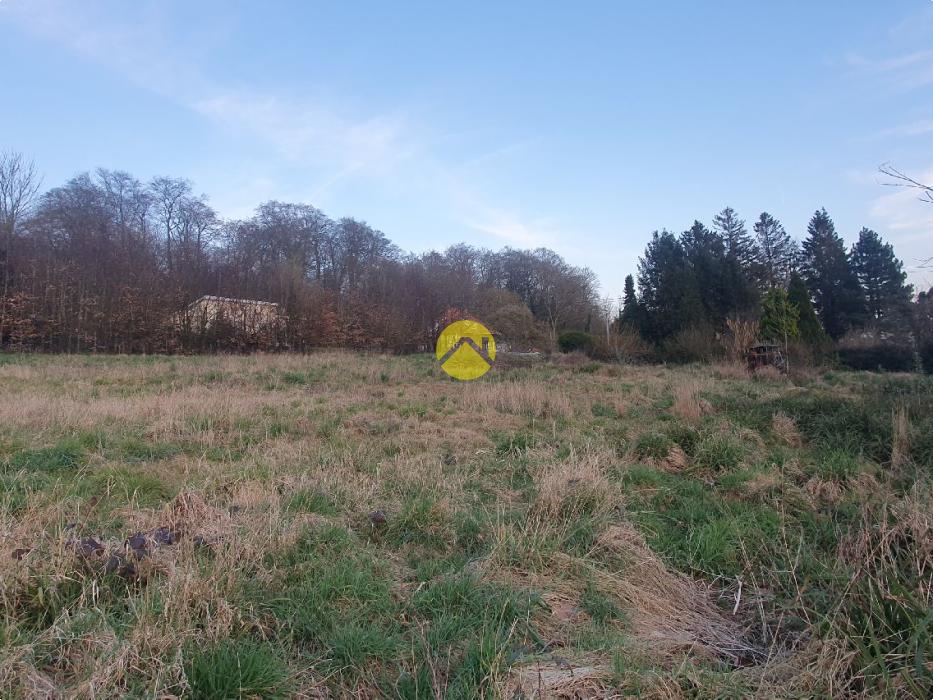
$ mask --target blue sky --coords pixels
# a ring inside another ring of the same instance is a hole
[[[224,217],[246,216],[261,202],[271,198],[312,203],[334,217],[353,215],[380,229],[402,248],[418,252],[463,241],[491,248],[547,246],[598,274],[605,293],[617,295],[654,229],[683,230],[730,204],[750,223],[766,209],[799,239],[813,210],[824,205],[849,243],[862,225],[874,228],[894,244],[918,286],[933,286],[933,270],[916,269],[915,260],[933,255],[933,205],[918,202],[914,193],[883,186],[876,167],[885,162],[933,183],[933,1],[921,0],[666,2],[241,2],[0,0],[0,56],[5,96],[0,114],[0,149],[13,148],[34,158],[50,187],[95,166],[127,170],[141,178],[164,174],[189,177]]]

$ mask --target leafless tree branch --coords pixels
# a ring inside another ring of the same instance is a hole
[[[34,203],[41,184],[41,179],[33,161],[28,161],[19,153],[9,151],[0,153],[0,231],[5,231],[8,235],[12,234],[15,224],[29,209]]]
[[[916,180],[894,167],[888,163],[883,163],[879,168],[879,172],[895,181],[882,183],[886,186],[899,187],[903,187],[920,190],[921,192],[920,200],[926,202],[933,203],[933,186],[922,183]]]

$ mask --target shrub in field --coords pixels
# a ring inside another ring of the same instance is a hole
[[[652,355],[654,351],[651,345],[643,339],[639,333],[631,328],[625,327],[618,333],[611,335],[609,345],[612,357],[620,362],[635,363],[647,361]]]
[[[759,324],[753,321],[729,317],[726,321],[727,331],[720,337],[720,342],[730,359],[734,361],[739,361],[743,360],[746,352],[755,344],[759,330]]]
[[[591,334],[580,331],[566,331],[558,336],[558,345],[561,351],[565,353],[580,352],[591,353],[595,345],[594,337]]]

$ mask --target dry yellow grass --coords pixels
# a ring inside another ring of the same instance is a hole
[[[772,429],[775,435],[786,444],[792,447],[800,447],[802,443],[801,436],[793,419],[782,412],[778,412],[773,415],[772,422]]]
[[[673,414],[688,423],[695,423],[699,421],[704,414],[704,406],[708,406],[708,403],[701,404],[702,399],[698,395],[701,388],[699,384],[695,382],[686,382],[679,385],[674,388],[674,404],[672,410]]]
[[[178,697],[199,693],[192,664],[227,640],[272,649],[287,673],[287,697],[410,697],[412,677],[440,698],[469,676],[468,694],[488,697],[522,691],[528,697],[680,697],[733,690],[764,698],[791,687],[801,696],[854,687],[855,649],[832,617],[832,634],[823,638],[794,576],[809,541],[792,539],[805,527],[795,514],[843,519],[852,500],[864,505],[863,521],[818,566],[856,567],[859,576],[884,584],[910,541],[910,564],[922,578],[931,572],[929,493],[921,489],[895,498],[884,470],[861,457],[832,478],[815,472],[822,459],[781,401],[799,391],[837,391],[816,379],[805,388],[754,380],[736,366],[676,368],[541,363],[522,368],[499,367],[480,382],[461,384],[447,379],[431,359],[325,352],[304,356],[160,358],[37,357],[0,362],[0,475],[6,490],[0,504],[0,697]],[[890,463],[902,467],[916,462],[920,413],[900,410],[891,417]],[[717,397],[769,404],[756,424]],[[785,609],[804,620],[808,642],[785,631]],[[848,401],[863,391],[853,380],[837,390]],[[702,455],[713,467],[693,472]],[[462,670],[477,655],[474,677]],[[479,639],[493,645],[483,657]],[[917,593],[929,604],[929,586]]]
[[[900,406],[893,411],[892,416],[892,433],[891,466],[896,469],[902,467],[908,459],[910,435],[910,425],[908,413],[904,407]]]

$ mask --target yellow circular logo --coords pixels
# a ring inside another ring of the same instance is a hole
[[[442,332],[438,338],[436,346],[436,356],[445,372],[458,380],[473,380],[485,374],[491,367],[496,355],[494,338],[491,332],[478,321],[462,320],[450,324]]]

